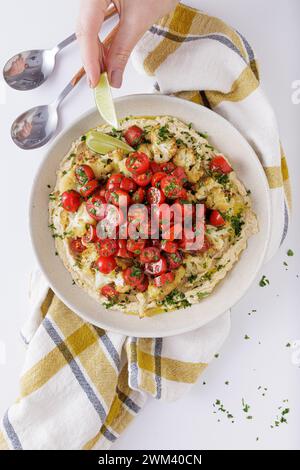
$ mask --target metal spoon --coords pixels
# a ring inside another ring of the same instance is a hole
[[[51,139],[57,130],[59,106],[65,98],[77,84],[85,74],[84,68],[82,67],[63,90],[55,101],[48,105],[39,106],[32,108],[19,116],[13,123],[11,129],[11,137],[16,145],[25,150],[35,149],[43,146]],[[103,43],[107,47],[109,47],[119,26],[118,23],[107,36]]]
[[[5,65],[3,69],[3,76],[7,84],[14,89],[21,91],[25,91],[35,89],[44,83],[52,73],[55,67],[56,55],[64,48],[76,40],[76,35],[73,34],[67,38],[52,49],[48,50],[31,50],[22,52],[12,57]],[[105,20],[109,19],[111,17],[116,13],[116,8],[113,6],[106,11]]]
[[[81,68],[80,70],[73,78],[60,94],[54,102],[48,105],[37,106],[20,115],[13,123],[11,129],[11,136],[15,144],[25,150],[38,148],[44,145],[52,138],[56,131],[58,123],[58,110],[60,105],[64,99],[81,79],[85,74],[84,68]]]

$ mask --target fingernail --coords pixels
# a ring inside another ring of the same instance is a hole
[[[92,83],[90,78],[88,76],[87,78],[87,82],[89,87],[92,88]]]
[[[111,85],[116,88],[120,88],[122,83],[122,77],[123,75],[121,70],[119,69],[117,69],[113,71],[111,75]]]

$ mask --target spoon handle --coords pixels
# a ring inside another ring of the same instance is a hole
[[[56,47],[57,51],[60,51],[67,46],[76,40],[76,34],[74,33],[59,43]],[[105,21],[109,19],[114,16],[117,12],[117,10],[115,6],[113,5],[109,7],[105,15],[104,21],[105,19]]]
[[[60,94],[54,103],[57,108],[65,98],[71,91],[79,82],[85,74],[86,73],[84,67],[82,67],[73,77],[66,87],[64,89]],[[118,23],[111,31],[104,40],[103,43],[106,47],[109,47],[118,29],[119,25]]]
[[[55,49],[57,49],[57,51],[60,51],[67,46],[76,40],[76,34],[74,33],[68,37],[58,44]]]

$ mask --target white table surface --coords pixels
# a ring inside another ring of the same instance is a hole
[[[291,104],[292,82],[300,78],[300,62],[299,55],[300,33],[299,25],[300,5],[299,0],[191,0],[185,2],[222,18],[244,34],[255,48],[260,59],[264,88],[276,111],[294,185],[294,220],[287,239],[277,256],[265,266],[250,290],[233,310],[231,334],[220,353],[190,392],[180,400],[171,404],[151,400],[114,447],[120,449],[300,449],[300,346],[295,349],[286,347],[287,343],[300,340],[300,305],[299,298],[300,282],[299,211],[300,141],[299,137],[300,105]],[[1,192],[2,199],[0,241],[0,280],[0,415],[18,395],[18,379],[26,351],[18,334],[28,312],[27,294],[29,273],[35,262],[28,231],[28,200],[33,178],[43,154],[43,149],[30,152],[20,151],[10,140],[9,129],[14,117],[33,105],[46,103],[53,99],[81,64],[77,46],[72,45],[60,55],[56,72],[46,84],[32,92],[16,92],[0,84]],[[13,54],[23,49],[50,47],[61,40],[74,30],[79,0],[44,0],[40,2],[33,0],[10,0],[3,4],[0,19],[0,67]],[[64,105],[62,112],[62,126],[69,124],[73,119],[93,105],[93,98],[85,82],[80,84]],[[124,85],[115,95],[149,91],[152,81],[148,78],[136,76],[130,63],[127,69]],[[288,423],[274,429],[270,428],[284,399],[290,400],[285,406],[289,408]],[[235,417],[234,424],[221,413],[215,416],[213,404],[218,398]],[[254,417],[250,421],[242,410],[242,397],[251,407],[249,414]],[[270,285],[264,288],[257,286],[262,273],[270,279]],[[295,251],[294,257],[286,257],[289,247]],[[268,388],[264,397],[262,389],[258,391],[259,386]],[[257,311],[248,316],[253,308]],[[285,260],[289,267],[282,265]]]

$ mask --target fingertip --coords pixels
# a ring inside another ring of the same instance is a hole
[[[120,88],[122,84],[123,78],[123,70],[119,69],[116,69],[111,71],[109,79],[111,86],[115,88]]]

